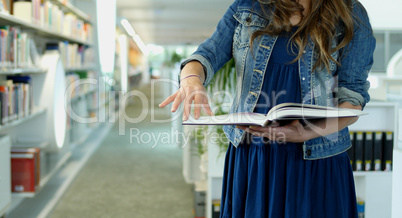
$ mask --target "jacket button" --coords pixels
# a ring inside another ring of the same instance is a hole
[[[303,82],[305,79],[305,77],[302,77]]]
[[[248,23],[252,22],[251,21],[251,17],[248,17],[244,20]]]
[[[303,53],[306,53],[306,50],[303,50]]]
[[[306,154],[309,158],[311,155],[311,149],[309,149],[306,151]]]

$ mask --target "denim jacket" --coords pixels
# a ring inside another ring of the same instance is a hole
[[[220,21],[213,35],[199,46],[196,52],[182,63],[182,67],[187,63],[194,60],[199,61],[204,67],[206,78],[204,85],[209,84],[215,72],[219,70],[232,56],[235,60],[235,65],[237,80],[236,90],[230,113],[245,112],[253,112],[260,95],[264,76],[271,53],[278,36],[264,35],[255,39],[252,50],[250,46],[250,37],[253,32],[268,25],[270,21],[265,18],[258,1],[246,0],[236,0],[229,8]],[[329,106],[335,106],[345,101],[364,107],[370,98],[368,94],[369,84],[367,77],[373,63],[373,54],[375,47],[375,41],[366,11],[360,2],[354,0],[352,7],[355,19],[353,39],[347,46],[340,50],[331,54],[334,59],[340,62],[340,66],[330,61],[330,73],[325,69],[317,69],[312,72],[313,67],[317,57],[314,47],[314,43],[310,40],[308,45],[303,52],[303,56],[298,61],[302,103]],[[312,139],[303,143],[304,159],[311,160],[329,157],[346,151],[351,145],[348,127],[333,134]],[[233,126],[224,126],[225,134],[234,146],[238,146],[245,134],[244,131]],[[337,28],[336,36],[332,41],[332,46],[335,47],[343,33],[341,28]],[[340,55],[345,52],[345,57]]]

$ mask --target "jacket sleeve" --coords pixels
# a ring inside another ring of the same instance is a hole
[[[233,37],[236,24],[236,20],[233,16],[237,8],[238,0],[236,0],[228,9],[224,15],[219,22],[213,35],[202,43],[194,53],[181,63],[181,70],[189,61],[198,61],[203,65],[205,76],[204,86],[208,85],[211,81],[215,73],[227,62],[232,58],[232,51]]]
[[[368,92],[369,87],[368,74],[373,64],[373,54],[376,43],[366,10],[360,2],[356,2],[353,7],[354,25],[354,34],[350,43],[340,51],[340,61],[341,65],[338,69],[338,88],[337,95],[339,104],[343,102],[349,102],[354,105],[361,105],[362,109],[370,99]]]

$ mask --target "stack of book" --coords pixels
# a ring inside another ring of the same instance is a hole
[[[81,40],[86,41],[91,41],[92,26],[88,23],[77,17],[75,14],[67,12],[67,13],[56,4],[54,4],[50,1],[35,0],[29,1],[16,1],[10,0],[10,5],[13,6],[11,11],[2,4],[0,4],[0,11],[11,12],[11,14],[25,21],[65,35]],[[19,6],[23,4],[23,6]]]
[[[1,124],[4,125],[14,120],[25,117],[32,113],[33,109],[33,99],[31,77],[29,76],[8,76],[6,80],[0,81],[0,108]]]
[[[94,61],[94,54],[93,49],[86,46],[75,44],[77,43],[70,43],[66,41],[67,42],[60,42],[59,45],[59,50],[63,61],[64,67],[69,68],[80,68],[89,67],[93,65]]]
[[[37,192],[40,184],[40,152],[39,148],[12,148],[11,151],[11,188],[12,192],[17,193],[33,193]]]
[[[27,33],[21,31],[18,27],[4,26],[0,26],[0,67],[2,71],[10,69],[21,68],[31,68],[35,67],[35,62],[37,58],[31,56],[36,55],[36,47],[33,41]]]
[[[348,151],[348,153],[353,170],[358,171],[392,171],[393,140],[393,132],[350,132],[352,147]]]

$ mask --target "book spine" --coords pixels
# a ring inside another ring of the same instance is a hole
[[[391,171],[392,169],[392,164],[393,146],[393,133],[391,132],[386,132],[385,136],[384,151],[384,161],[383,170],[386,171]]]
[[[372,170],[373,156],[373,133],[371,132],[366,132],[365,135],[364,152],[364,161],[365,171],[370,171]]]
[[[220,216],[220,210],[221,200],[212,200],[212,218],[219,218]]]
[[[12,191],[21,193],[22,192],[33,193],[37,192],[39,187],[40,181],[40,148],[21,148],[19,149],[11,149],[11,167],[12,187]]]
[[[34,193],[36,189],[35,187],[36,177],[35,163],[34,154],[28,152],[24,153],[19,153],[11,152],[11,162],[12,192],[19,192],[19,193],[23,192]]]
[[[9,94],[8,93],[8,88],[5,86],[1,86],[0,89],[1,89],[0,93],[1,105],[1,122],[3,125],[7,123],[8,121],[8,98]]]
[[[381,171],[382,169],[382,159],[383,153],[382,155],[383,145],[383,133],[381,132],[377,132],[375,133],[374,146],[374,170],[377,171]]]
[[[17,84],[14,84],[14,95],[13,102],[15,110],[14,113],[15,111],[15,119],[18,119],[19,117],[19,106],[18,108],[19,104],[18,105],[19,100],[18,102],[19,96],[19,88]]]
[[[363,132],[356,132],[355,150],[355,162],[356,166],[355,167],[356,171],[362,171],[363,169],[363,154],[364,149],[363,144],[364,144],[363,139]]]

